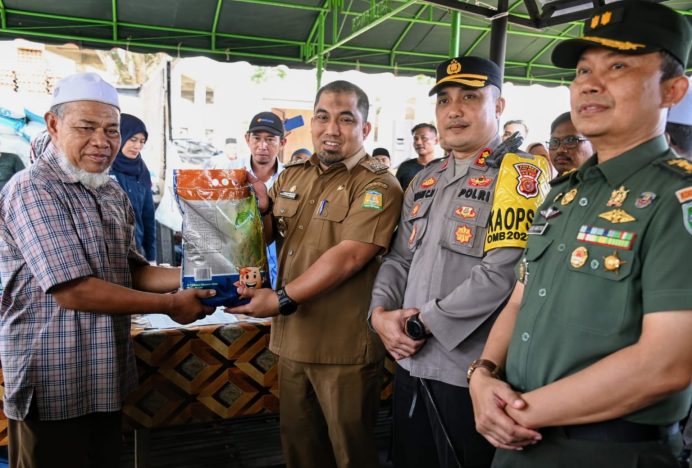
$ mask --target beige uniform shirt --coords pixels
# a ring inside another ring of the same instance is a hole
[[[271,189],[269,195],[274,202],[273,213],[274,231],[277,242],[279,269],[278,286],[284,286],[303,273],[327,250],[345,240],[353,240],[381,246],[384,253],[388,248],[398,220],[402,201],[402,191],[397,181],[384,166],[361,151],[324,171],[315,155],[305,162],[287,166]],[[378,260],[374,258],[358,272],[337,287],[301,304],[295,314],[288,316],[278,316],[273,320],[270,349],[275,353],[292,360],[315,363],[338,364],[359,364],[375,362],[383,358],[384,350],[379,338],[369,329],[366,320],[372,287],[378,268]]]

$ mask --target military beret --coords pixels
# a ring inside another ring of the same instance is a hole
[[[437,66],[436,73],[436,83],[429,93],[430,96],[439,92],[441,88],[450,85],[463,86],[461,87],[472,89],[482,88],[488,85],[493,85],[500,89],[502,88],[502,72],[498,65],[491,61],[482,58],[471,56],[460,56],[443,62]]]
[[[666,51],[686,67],[692,43],[692,27],[686,18],[664,5],[648,1],[634,0],[626,0],[608,4],[594,10],[590,18],[585,21],[582,37],[566,40],[558,44],[552,52],[552,61],[555,66],[574,69],[585,49],[592,47],[600,47],[616,51],[623,54],[642,54],[659,51]]]

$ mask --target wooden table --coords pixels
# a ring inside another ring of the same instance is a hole
[[[140,429],[152,429],[207,422],[258,414],[278,412],[277,357],[268,350],[270,325],[269,321],[261,323],[240,322],[228,325],[215,325],[187,328],[152,330],[132,329],[139,376],[139,385],[126,399],[123,409],[125,430],[134,430],[141,435],[147,435]],[[393,361],[386,359],[381,399],[388,400],[392,392]],[[0,445],[7,445],[7,422],[4,412],[0,411]],[[0,371],[0,392],[4,392],[4,380]],[[146,438],[139,438],[140,444],[146,444]]]

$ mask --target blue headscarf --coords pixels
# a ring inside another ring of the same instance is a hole
[[[143,121],[133,115],[122,113],[120,122],[121,140],[121,147],[112,165],[111,171],[123,173],[130,176],[135,176],[139,182],[147,186],[151,187],[151,180],[149,172],[140,154],[135,159],[130,159],[122,153],[122,149],[125,144],[130,138],[138,133],[143,133],[148,140],[148,133],[145,125]]]

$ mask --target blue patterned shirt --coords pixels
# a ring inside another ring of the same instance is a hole
[[[130,317],[101,314],[62,308],[50,292],[58,285],[80,278],[91,276],[126,287],[132,287],[132,266],[147,263],[137,252],[134,237],[134,215],[126,195],[112,179],[98,189],[88,188],[62,169],[59,162],[63,155],[51,143],[35,164],[12,180],[0,193],[0,272],[5,289],[0,308],[0,354],[5,380],[4,411],[9,419],[24,420],[34,399],[40,420],[62,420],[96,412],[119,411],[124,396],[136,385],[137,374],[130,332]]]

